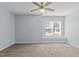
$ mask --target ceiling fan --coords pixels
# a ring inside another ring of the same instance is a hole
[[[38,6],[38,8],[31,10],[31,12],[39,10],[42,14],[43,13],[47,10],[49,11],[53,11],[55,10],[47,7],[53,2],[45,2],[47,3],[41,2],[39,3],[35,2],[31,2],[34,4],[37,6]]]

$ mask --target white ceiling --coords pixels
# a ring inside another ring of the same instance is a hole
[[[11,12],[15,14],[16,15],[26,15],[31,14],[34,15],[32,14],[39,15],[40,15],[39,11],[31,12],[29,11],[35,8],[37,8],[37,6],[30,2],[0,2],[0,7],[3,7],[7,9]],[[79,7],[79,2],[55,2],[51,4],[47,7],[49,7],[53,9],[54,7],[55,11],[56,12],[45,11],[47,12],[43,14],[45,15],[49,15],[53,16],[51,15],[63,16],[67,15],[72,12],[78,9]]]

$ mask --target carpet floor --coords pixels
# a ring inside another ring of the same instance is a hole
[[[60,43],[58,44],[16,44],[12,46],[7,48],[4,50],[0,52],[0,57],[79,57],[79,48],[76,48],[68,44],[63,44],[65,43],[61,44]]]

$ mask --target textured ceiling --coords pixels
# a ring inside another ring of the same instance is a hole
[[[0,2],[0,7],[3,7],[7,9],[11,12],[15,14],[16,15],[30,15],[28,14],[36,15],[40,15],[40,12],[39,11],[31,12],[29,11],[35,8],[36,8],[38,7],[30,2]],[[55,12],[46,11],[43,15],[48,15],[53,16],[51,15],[63,16],[67,15],[72,12],[78,9],[79,7],[79,2],[55,2],[51,4],[47,7],[49,7],[53,9],[54,7],[55,11]]]

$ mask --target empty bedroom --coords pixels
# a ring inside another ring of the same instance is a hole
[[[0,57],[79,57],[79,25],[79,2],[0,2]]]

